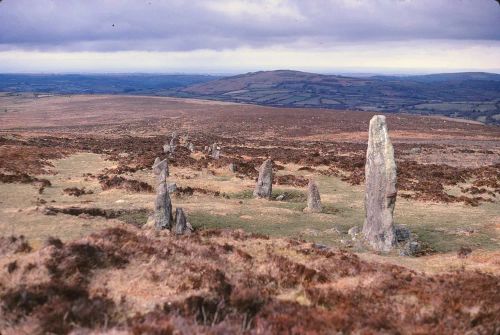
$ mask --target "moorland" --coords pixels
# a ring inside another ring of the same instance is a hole
[[[13,92],[31,92],[39,94],[113,94],[146,95],[192,98],[294,108],[320,108],[391,113],[405,113],[421,115],[437,115],[469,119],[488,124],[500,124],[500,74],[476,72],[396,76],[369,75],[361,76],[329,75],[286,70],[256,72],[230,76],[198,75],[136,74],[72,74],[58,75],[0,74],[0,91]]]
[[[375,112],[303,108],[279,108],[200,99],[123,95],[42,95],[30,93],[0,94],[0,320],[1,334],[36,333],[107,333],[120,334],[223,333],[274,334],[389,333],[498,333],[500,329],[500,128],[468,120],[404,114],[386,114],[398,169],[398,192],[395,214],[396,222],[409,228],[424,247],[415,257],[375,253],[351,238],[349,228],[363,225],[364,170],[368,124]],[[178,185],[171,197],[174,207],[183,207],[195,232],[188,236],[175,236],[167,232],[142,229],[153,209],[155,180],[151,167],[156,157],[165,158],[162,147],[175,131],[181,138],[180,146],[170,158],[170,181]],[[254,199],[252,193],[259,165],[269,156],[274,160],[275,178],[272,200]],[[323,213],[304,213],[308,179],[316,179],[324,207]],[[221,147],[221,159],[212,159],[202,149],[217,142]],[[194,144],[194,153],[185,148],[188,141]],[[238,168],[234,173],[228,166],[232,163]]]

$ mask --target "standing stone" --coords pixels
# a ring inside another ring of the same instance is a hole
[[[220,153],[221,149],[219,145],[216,143],[215,142],[212,146],[211,151],[211,157],[214,159],[219,159],[220,157]]]
[[[271,159],[267,159],[261,166],[259,172],[258,180],[255,189],[253,193],[254,196],[260,198],[265,198],[270,199],[272,191],[273,172],[272,170],[273,164]]]
[[[235,163],[231,163],[230,162],[229,167],[230,172],[235,173],[237,172],[237,167]]]
[[[370,120],[368,146],[366,157],[365,174],[365,220],[362,231],[365,239],[375,250],[382,251],[389,251],[396,245],[396,240],[394,231],[393,214],[397,194],[396,185],[396,167],[393,147],[388,135],[388,131],[385,116],[377,115]]]
[[[166,159],[163,160],[158,162],[159,158],[157,158],[153,166],[153,172],[156,176],[157,174],[157,179],[158,183],[165,182],[166,178],[170,175],[169,174],[168,160]]]
[[[175,225],[173,231],[174,229],[175,234],[180,235],[184,234],[189,231],[185,214],[182,208],[176,208],[175,221]]]
[[[169,144],[170,148],[170,152],[173,154],[178,144],[178,142],[177,133],[173,132],[175,133],[172,133],[172,137]]]
[[[177,187],[176,183],[167,183],[167,189],[169,193],[170,194],[171,194],[177,191]]]
[[[188,149],[190,152],[194,152],[195,151],[193,143],[189,143],[188,145]]]
[[[161,182],[158,187],[156,200],[155,203],[154,224],[156,229],[160,230],[163,229],[170,229],[172,225],[172,206],[168,191],[167,186],[165,182]]]
[[[322,207],[320,195],[318,187],[315,181],[311,179],[310,179],[308,184],[307,205],[307,206],[304,211],[306,212],[313,213],[319,213],[322,211]]]
[[[171,147],[170,144],[165,144],[163,147],[164,154],[165,153],[171,153],[173,152]]]
[[[155,175],[159,173],[159,170],[155,170],[155,166],[159,165],[157,164],[161,162],[161,159],[158,157],[156,157],[154,162],[152,166],[153,171]]]

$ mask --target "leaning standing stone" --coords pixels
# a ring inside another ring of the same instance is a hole
[[[377,115],[370,120],[368,147],[366,156],[365,175],[365,220],[362,232],[367,242],[375,249],[379,251],[389,251],[395,246],[396,242],[394,230],[393,215],[397,193],[396,186],[396,167],[393,147],[388,135],[388,131],[385,116]]]
[[[155,227],[157,229],[170,229],[172,225],[172,207],[170,198],[168,192],[167,186],[165,182],[163,182],[158,185],[157,195],[155,203],[155,211],[154,215]]]
[[[312,180],[309,180],[308,188],[307,201],[307,206],[304,211],[306,212],[313,213],[319,213],[322,211],[322,207],[320,195],[318,187],[315,181],[311,179]]]
[[[273,172],[272,170],[273,164],[271,159],[267,159],[261,166],[259,172],[258,180],[255,189],[253,193],[254,196],[260,198],[265,198],[270,199],[272,191]]]

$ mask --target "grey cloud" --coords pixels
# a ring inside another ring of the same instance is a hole
[[[330,45],[334,43],[355,43],[373,41],[451,40],[500,41],[500,8],[494,0],[285,0],[198,1],[194,0],[14,0],[5,0],[0,3],[0,50],[22,49],[33,50],[92,51],[146,50],[157,51],[182,51],[202,49],[232,49],[240,47],[307,45]],[[224,3],[229,3],[226,10]]]

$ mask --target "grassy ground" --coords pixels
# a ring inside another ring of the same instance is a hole
[[[285,192],[288,196],[286,201],[252,199],[252,181],[236,178],[227,171],[221,170],[213,174],[190,170],[186,168],[178,169],[174,167],[171,171],[171,181],[182,187],[193,186],[225,193],[227,197],[198,194],[191,196],[172,196],[173,207],[182,207],[187,211],[190,223],[197,228],[218,228],[241,229],[249,232],[265,234],[270,236],[299,238],[332,246],[346,246],[342,241],[348,239],[347,231],[350,227],[363,225],[363,186],[352,186],[335,177],[300,173],[308,177],[314,177],[319,186],[325,211],[320,214],[307,214],[302,211],[305,207],[305,189],[279,186],[274,188],[274,196]],[[113,167],[114,163],[99,155],[79,153],[53,162],[53,175],[43,175],[53,183],[40,195],[34,186],[21,184],[0,184],[0,235],[23,234],[38,246],[49,236],[54,235],[64,240],[71,240],[120,222],[143,224],[153,207],[154,193],[132,193],[115,189],[102,191],[96,179],[82,177],[86,173],[99,174],[103,169]],[[500,251],[499,229],[500,225],[499,202],[485,203],[473,208],[462,204],[440,204],[401,199],[397,201],[395,216],[396,223],[407,225],[425,243],[440,254],[454,252],[464,245],[477,250]],[[101,217],[80,217],[62,214],[47,216],[37,209],[40,199],[46,200],[46,205],[62,207],[77,206],[132,211],[109,221]],[[78,197],[66,195],[62,190],[68,187],[83,187],[95,193]],[[142,180],[154,185],[154,178],[149,171],[141,171],[125,177]],[[296,166],[287,166],[283,173],[296,173]],[[362,252],[366,251],[354,246],[353,251]]]

